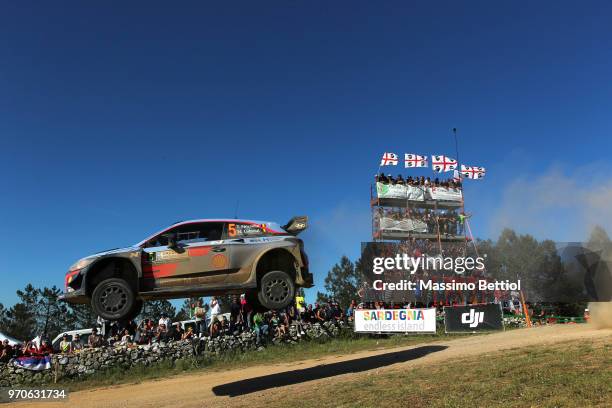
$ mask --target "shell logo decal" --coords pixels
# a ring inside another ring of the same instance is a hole
[[[212,257],[212,266],[216,268],[223,268],[227,266],[227,258],[225,255],[221,254],[217,254]]]

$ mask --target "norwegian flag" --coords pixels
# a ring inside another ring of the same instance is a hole
[[[395,153],[391,153],[385,152],[382,157],[382,159],[380,165],[381,166],[391,165],[396,166],[398,163],[398,157]]]
[[[449,157],[442,155],[432,155],[432,170],[438,172],[446,172],[454,170],[457,168],[457,161]]]
[[[407,154],[406,152],[405,157],[405,168],[422,167],[427,167],[427,157],[414,154]]]
[[[484,178],[486,171],[484,167],[470,166],[461,165],[461,174],[466,177],[470,179],[480,179]]]

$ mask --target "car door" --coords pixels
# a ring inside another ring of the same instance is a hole
[[[251,276],[251,266],[256,259],[266,247],[270,246],[271,242],[281,239],[268,232],[266,224],[261,224],[244,221],[229,222],[226,228],[227,234],[226,242],[231,254],[230,273],[227,274],[226,283],[231,284],[244,284]]]
[[[168,230],[149,241],[143,250],[143,274],[153,288],[168,288],[184,286],[217,284],[224,281],[229,265],[229,252],[224,237],[224,222],[198,222],[181,224]],[[167,234],[175,234],[177,246],[172,249],[168,246]]]

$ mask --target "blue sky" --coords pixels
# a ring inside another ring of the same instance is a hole
[[[461,162],[487,167],[487,179],[466,185],[466,202],[476,236],[495,238],[503,223],[520,226],[521,231],[560,240],[584,240],[582,224],[596,220],[607,205],[589,192],[603,185],[608,193],[612,82],[612,31],[609,26],[612,5],[605,2],[539,2],[535,4],[484,2],[438,2],[430,5],[413,2],[318,1],[272,2],[182,2],[179,6],[163,2],[109,2],[86,6],[81,2],[6,2],[0,17],[0,246],[2,250],[0,302],[10,305],[16,300],[15,290],[27,284],[61,286],[65,269],[78,258],[100,250],[131,244],[176,220],[233,216],[238,201],[239,217],[285,221],[297,213],[311,216],[312,228],[304,235],[318,284],[343,253],[356,259],[361,241],[369,239],[369,183],[384,151],[455,155],[451,127],[459,128]],[[559,192],[547,193],[560,180],[569,180]],[[563,197],[582,197],[565,206]],[[521,210],[531,202],[527,216]],[[584,216],[584,205],[592,205]]]

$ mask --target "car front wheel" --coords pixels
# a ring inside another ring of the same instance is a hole
[[[118,278],[110,278],[99,283],[95,288],[92,294],[91,302],[94,312],[105,320],[114,321],[123,319],[133,311],[135,300],[135,295],[131,287],[125,280]]]
[[[295,284],[293,279],[284,271],[269,271],[261,278],[258,296],[259,303],[265,308],[274,310],[286,307],[294,300],[295,290]]]

